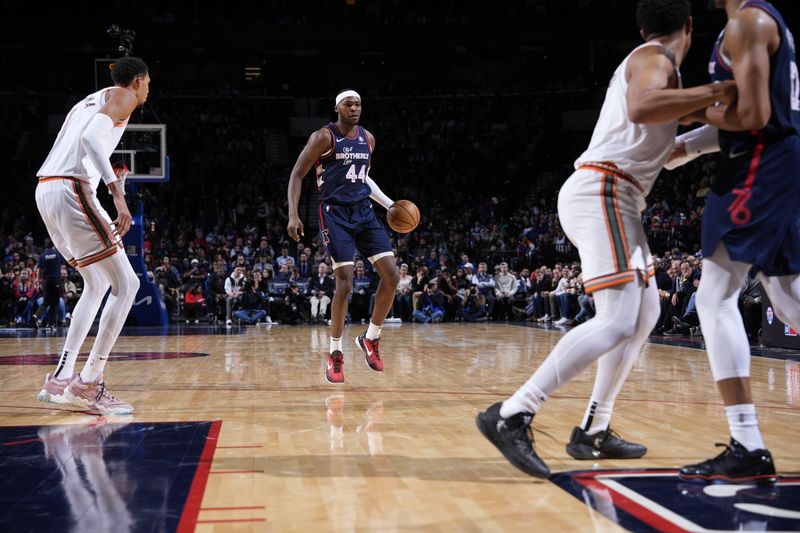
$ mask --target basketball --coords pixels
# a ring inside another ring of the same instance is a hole
[[[399,233],[408,233],[414,230],[420,222],[420,214],[416,205],[412,202],[408,200],[398,200],[387,210],[387,221],[391,229]]]

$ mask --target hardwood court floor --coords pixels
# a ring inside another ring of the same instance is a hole
[[[333,386],[324,381],[322,353],[328,348],[327,327],[252,327],[239,334],[140,336],[121,336],[114,352],[189,352],[209,355],[190,358],[110,361],[105,375],[110,391],[135,405],[133,417],[112,417],[138,422],[221,420],[221,426],[207,482],[196,516],[196,531],[351,531],[355,530],[540,531],[613,531],[619,528],[549,481],[530,478],[510,466],[480,435],[473,424],[476,413],[513,392],[527,378],[560,337],[560,332],[500,324],[403,325],[385,327],[381,347],[386,369],[382,375],[368,369],[353,341],[363,326],[345,329],[345,385]],[[585,469],[670,468],[716,455],[715,442],[728,442],[727,426],[704,351],[648,344],[620,395],[612,424],[625,437],[649,446],[647,457],[634,461],[600,461],[596,465],[571,459],[563,449],[573,427],[580,422],[592,384],[593,367],[556,393],[534,422],[538,451],[554,472]],[[782,473],[800,472],[798,450],[800,414],[800,362],[754,357],[753,389],[765,438]],[[0,427],[86,423],[87,415],[67,407],[36,402],[36,395],[51,365],[0,366]],[[64,338],[0,339],[0,356],[58,353]]]

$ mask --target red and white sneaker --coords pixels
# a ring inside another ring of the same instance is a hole
[[[37,397],[39,401],[61,404],[67,404],[69,403],[64,396],[64,390],[69,385],[73,378],[72,377],[61,379],[55,377],[51,374],[47,373],[43,387]]]
[[[344,383],[344,374],[343,367],[344,363],[343,352],[337,350],[332,353],[326,354],[326,371],[325,376],[328,382],[332,384]]]
[[[86,407],[91,410],[104,414],[119,415],[129,414],[133,413],[133,407],[128,403],[111,395],[107,390],[102,375],[92,382],[86,384],[80,377],[79,373],[66,388],[64,392],[64,396],[70,404]]]
[[[364,351],[365,357],[365,361],[368,367],[377,372],[383,372],[383,363],[380,357],[379,350],[379,338],[372,340],[366,338],[366,333],[363,333],[356,338],[356,344]]]

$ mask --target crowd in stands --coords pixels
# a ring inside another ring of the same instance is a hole
[[[421,226],[408,235],[391,234],[402,276],[392,315],[405,321],[549,320],[569,326],[592,317],[592,299],[583,292],[577,253],[561,229],[555,209],[557,191],[588,138],[588,131],[546,135],[562,109],[580,108],[591,95],[580,91],[498,95],[490,99],[476,95],[427,96],[420,99],[385,97],[364,100],[364,125],[378,137],[372,173],[387,195],[416,202],[423,216]],[[138,187],[138,197],[143,201],[146,220],[145,262],[174,320],[301,323],[326,321],[333,288],[330,263],[315,233],[315,209],[305,211],[306,240],[298,245],[289,241],[286,231],[285,193],[289,167],[306,138],[289,138],[283,159],[266,149],[277,135],[287,141],[286,123],[296,112],[290,99],[173,98],[155,93],[144,121],[160,120],[168,124],[172,182]],[[27,176],[13,183],[10,193],[21,200],[0,213],[0,247],[3,251],[0,323],[36,324],[37,259],[45,245],[45,233],[33,203],[34,175],[52,141],[52,134],[20,142],[31,123],[69,108],[78,97],[17,97],[0,107],[0,117],[8,119],[8,127],[0,130],[0,151],[15,176]],[[711,157],[664,175],[652,192],[642,220],[654,253],[667,262],[660,271],[659,286],[666,293],[661,331],[682,331],[695,326],[690,299],[682,296],[694,283],[672,287],[672,257],[681,249],[696,278],[700,271],[699,224],[715,162]],[[377,280],[369,262],[360,262],[350,307],[350,320],[368,320]],[[68,267],[64,278],[76,288],[65,295],[59,318],[65,320],[81,290],[80,275]],[[315,203],[313,179],[307,179],[303,198]],[[316,107],[326,109],[330,102],[322,98]],[[101,186],[98,196],[106,204],[108,199]]]

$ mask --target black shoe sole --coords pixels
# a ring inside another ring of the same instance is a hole
[[[736,484],[755,483],[761,485],[771,485],[776,483],[777,479],[777,474],[767,474],[756,476],[752,476],[732,478],[718,474],[710,476],[700,475],[687,475],[678,473],[678,478],[683,481],[692,482],[717,483],[722,484]]]
[[[527,464],[520,461],[516,454],[506,452],[502,446],[493,438],[494,434],[490,422],[484,420],[482,416],[483,413],[479,413],[476,418],[476,425],[482,435],[500,451],[503,456],[515,467],[521,471],[531,476],[544,479],[548,479],[551,474],[549,468],[545,466],[546,470],[542,470],[530,468]]]
[[[573,444],[571,443],[566,445],[565,449],[568,454],[575,459],[580,460],[618,459],[637,459],[642,457],[646,454],[647,450],[646,448],[641,454],[617,454],[602,452],[598,451],[595,455],[595,449],[586,445],[580,444]]]

